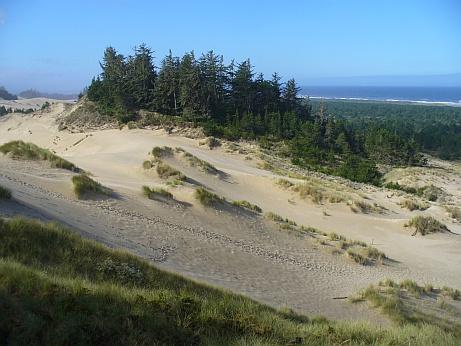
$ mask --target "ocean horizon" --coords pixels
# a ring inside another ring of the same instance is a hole
[[[372,101],[405,102],[427,104],[440,104],[457,106],[461,106],[461,87],[394,87],[384,86],[382,87],[372,86],[302,86],[300,92],[303,97],[309,97],[315,99],[321,98],[343,100]]]

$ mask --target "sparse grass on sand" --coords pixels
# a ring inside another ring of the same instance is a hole
[[[442,301],[446,308],[450,304],[442,298],[448,296],[454,300],[459,299],[460,295],[460,290],[444,287],[438,290],[429,284],[422,286],[411,280],[404,280],[399,284],[387,278],[385,281],[381,282],[376,286],[372,285],[349,299],[354,303],[362,301],[369,301],[375,308],[380,308],[382,312],[398,324],[406,325],[410,324],[422,326],[429,325],[434,325],[455,336],[461,339],[461,325],[446,318],[446,313],[432,314],[427,312],[430,311],[437,311],[434,306]],[[426,299],[425,304],[417,303],[428,296],[432,299]],[[428,311],[424,311],[429,308]]]
[[[154,199],[157,197],[162,197],[171,199],[174,196],[170,192],[162,188],[150,188],[147,186],[142,186],[143,195],[150,199]]]
[[[11,191],[7,188],[0,185],[0,199],[11,199],[12,195]]]
[[[80,174],[72,177],[72,181],[74,189],[76,195],[79,199],[83,198],[86,194],[90,193],[99,194],[110,196],[113,192],[108,188],[103,186],[99,183],[95,181],[85,174]]]
[[[407,198],[400,202],[400,206],[403,208],[406,208],[411,211],[418,210],[422,211],[423,210],[427,210],[425,209],[429,208],[429,204],[424,202],[420,202],[414,199],[409,199]]]
[[[262,209],[260,207],[245,200],[237,200],[232,202],[233,205],[239,207],[258,213],[262,213]]]
[[[446,210],[447,210],[451,218],[455,219],[456,221],[461,222],[461,208],[452,206],[446,206]]]
[[[380,263],[383,263],[387,258],[384,253],[362,241],[347,239],[345,237],[333,232],[329,233],[324,232],[312,227],[298,226],[297,223],[272,212],[267,212],[265,217],[277,223],[280,227],[280,229],[307,233],[316,238],[317,243],[330,249],[330,253],[337,255],[341,255],[343,254],[357,263],[363,265],[368,265]]]
[[[163,179],[167,179],[172,178],[177,179],[182,181],[186,180],[186,176],[176,169],[167,164],[163,162],[159,162],[156,167],[156,171],[159,177]]]
[[[67,169],[68,170],[78,172],[79,170],[74,164],[54,154],[50,151],[46,149],[41,148],[36,145],[32,143],[26,143],[22,141],[12,141],[7,143],[0,146],[0,152],[11,155],[14,159],[31,160],[44,160],[49,161],[52,167]]]
[[[276,310],[245,297],[216,289],[158,269],[128,253],[109,249],[92,241],[86,240],[54,224],[42,224],[22,219],[7,221],[0,220],[0,306],[1,310],[0,327],[2,341],[7,345],[22,344],[86,344],[113,345],[128,344],[135,345],[152,344],[185,345],[287,345],[291,344],[310,345],[455,345],[459,340],[456,335],[432,324],[380,327],[362,323],[329,321],[323,318],[312,319],[299,315],[288,309]]]
[[[216,174],[220,171],[218,169],[208,162],[201,159],[188,152],[183,149],[182,150],[183,156],[187,161],[191,167],[199,167],[203,172],[211,174]]]
[[[217,203],[225,201],[225,199],[209,191],[202,187],[200,187],[195,190],[194,196],[202,205],[207,206],[211,206]]]
[[[415,229],[415,231],[412,235],[419,233],[424,236],[425,235],[433,233],[437,233],[449,231],[446,225],[443,224],[431,216],[425,216],[419,215],[412,218],[404,227],[410,227]]]

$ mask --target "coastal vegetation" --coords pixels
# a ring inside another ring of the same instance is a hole
[[[72,177],[71,181],[72,180],[74,192],[79,199],[84,198],[88,194],[92,193],[94,194],[98,194],[110,196],[112,193],[110,189],[104,186],[90,178],[87,174],[83,173]]]
[[[416,324],[410,319],[402,321],[402,325],[379,327],[361,323],[330,321],[324,318],[309,318],[286,309],[276,310],[245,297],[216,289],[155,268],[139,258],[122,251],[109,249],[95,242],[87,240],[55,224],[44,224],[18,218],[7,221],[0,219],[0,309],[5,312],[0,320],[1,339],[7,344],[180,344],[227,345],[231,344],[280,345],[296,344],[307,345],[347,344],[352,345],[384,344],[391,345],[455,345],[459,337],[455,330],[447,329],[430,320],[425,324]]]
[[[6,199],[11,199],[12,195],[11,191],[7,188],[3,186],[0,185],[0,201],[1,199],[8,200]]]
[[[20,140],[16,141],[12,141],[4,144],[0,146],[0,152],[11,155],[14,159],[31,160],[44,160],[49,161],[52,167],[61,168],[77,172],[79,169],[72,163],[54,154],[50,151],[46,149],[41,148],[33,143],[26,143]]]
[[[412,218],[405,226],[406,227],[414,228],[415,230],[414,234],[419,233],[424,236],[425,235],[433,233],[437,233],[444,232],[448,231],[448,228],[442,223],[431,216],[418,215]]]
[[[101,75],[93,79],[87,90],[87,98],[96,103],[99,111],[123,122],[138,121],[146,126],[151,119],[153,125],[165,118],[175,122],[188,122],[194,126],[201,126],[207,136],[236,140],[241,138],[258,140],[263,148],[270,149],[282,142],[287,144],[287,155],[295,164],[330,174],[342,176],[354,181],[377,184],[381,184],[381,173],[378,169],[378,164],[393,165],[421,165],[426,162],[420,153],[424,143],[415,140],[415,132],[394,131],[394,126],[377,126],[367,121],[363,127],[345,117],[335,116],[328,108],[326,102],[314,107],[309,99],[298,97],[299,88],[293,78],[282,84],[281,78],[276,72],[268,79],[255,72],[250,60],[225,65],[223,56],[210,51],[197,58],[193,51],[177,58],[170,52],[161,62],[160,68],[155,67],[152,51],[145,45],[137,46],[132,56],[126,57],[120,54],[111,46],[104,51]],[[150,117],[141,116],[140,109],[151,113]]]

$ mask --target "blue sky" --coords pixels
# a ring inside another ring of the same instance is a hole
[[[393,82],[392,76],[411,75],[438,75],[461,73],[461,0],[385,0],[251,1],[149,1],[107,0],[76,1],[0,0],[0,84],[15,92],[31,87],[46,91],[74,92],[82,89],[99,70],[98,63],[106,46],[111,45],[124,54],[129,54],[134,45],[144,42],[154,50],[157,57],[157,66],[170,47],[177,56],[191,49],[198,53],[212,49],[229,60],[233,58],[240,61],[249,57],[257,70],[268,76],[276,70],[286,79],[293,77],[301,84],[337,84],[351,76],[385,76],[388,84]],[[396,77],[395,84],[402,83],[401,77]],[[379,83],[380,78],[374,77],[370,81]]]

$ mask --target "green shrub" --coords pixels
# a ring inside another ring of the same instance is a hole
[[[233,205],[239,207],[247,209],[257,213],[261,213],[262,211],[262,209],[260,207],[245,200],[237,200],[232,202]]]
[[[0,199],[11,199],[12,195],[10,190],[0,185]]]
[[[444,232],[449,231],[447,227],[431,216],[425,216],[419,215],[412,218],[405,226],[415,228],[414,236],[416,233],[420,233],[422,235],[426,235],[432,233]]]
[[[152,168],[153,166],[152,162],[149,160],[145,160],[143,163],[143,168],[147,170]]]
[[[202,205],[206,206],[210,206],[216,204],[216,203],[224,201],[224,198],[220,197],[217,195],[209,191],[202,187],[200,187],[195,190],[195,197]]]
[[[28,160],[44,160],[49,161],[52,167],[67,169],[68,170],[78,172],[79,170],[75,165],[68,161],[54,154],[50,151],[46,149],[41,148],[34,144],[30,143],[26,143],[22,141],[13,141],[7,143],[0,146],[0,151],[4,154],[10,154],[13,158],[17,159]]]
[[[161,147],[157,146],[152,149],[152,155],[156,158],[160,158],[167,157],[173,155],[173,151],[172,148],[165,146]]]
[[[168,191],[162,188],[150,188],[147,186],[142,186],[142,189],[144,196],[148,197],[150,199],[155,199],[156,197],[173,198],[173,195]]]
[[[90,193],[101,194],[110,196],[112,194],[111,190],[90,178],[87,174],[80,174],[72,177],[72,182],[74,187],[74,191],[76,195],[79,199],[83,198],[85,194]]]

